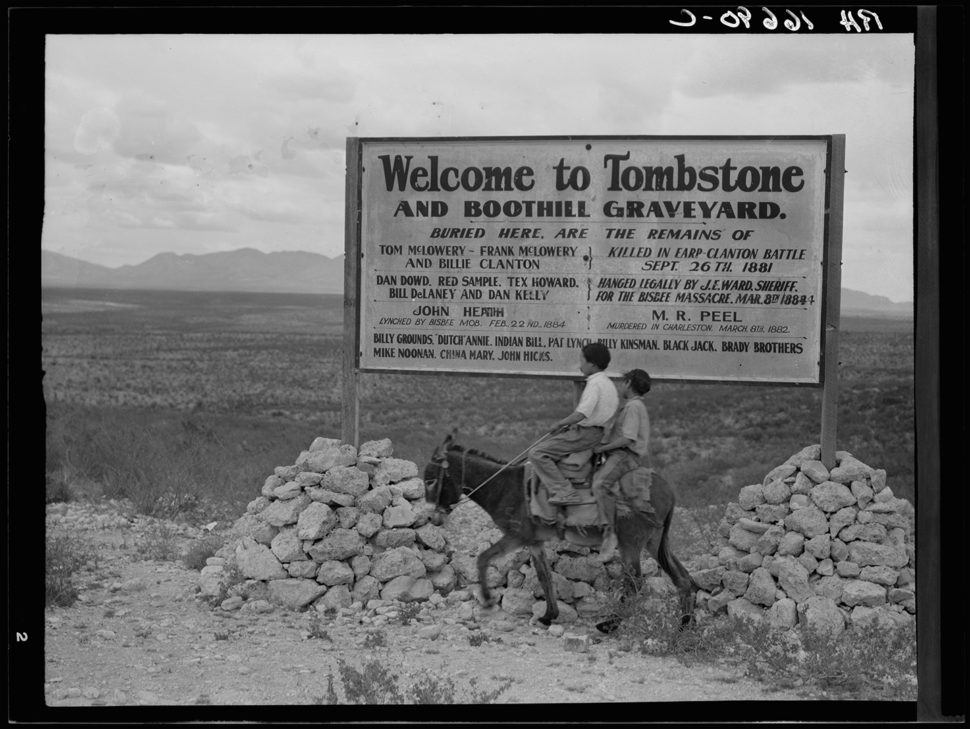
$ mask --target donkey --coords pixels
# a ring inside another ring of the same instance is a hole
[[[486,511],[503,534],[499,541],[479,554],[477,560],[482,600],[487,607],[495,603],[484,577],[489,561],[523,545],[530,550],[532,563],[545,595],[546,611],[539,621],[548,626],[558,617],[558,605],[549,567],[542,546],[545,541],[558,538],[557,529],[532,518],[523,483],[524,464],[511,466],[478,451],[460,446],[450,433],[433,454],[424,472],[427,501],[436,506],[431,521],[439,526],[464,494]],[[697,583],[668,547],[668,533],[674,509],[675,497],[670,485],[658,474],[654,472],[650,499],[662,528],[626,509],[618,510],[616,530],[621,561],[624,567],[624,600],[636,590],[642,575],[640,560],[642,550],[646,547],[673,582],[679,592],[682,628],[692,624]],[[583,531],[566,526],[564,537],[576,545],[593,546],[600,544],[601,529],[591,527]],[[621,621],[615,615],[596,625],[601,632],[613,632]]]

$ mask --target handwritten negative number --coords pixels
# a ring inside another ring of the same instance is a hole
[[[847,14],[845,10],[841,10],[841,23],[848,33],[855,29],[855,32],[868,32],[870,29],[869,19],[873,19],[879,30],[883,29],[879,16],[875,13],[865,9],[859,9],[858,15],[864,26],[864,31],[856,21],[851,10]]]
[[[857,14],[862,23],[861,28],[852,11],[841,10],[841,23],[847,31],[866,32],[870,31],[870,20],[874,22],[879,31],[883,29],[879,16],[874,12],[864,9],[858,9]],[[752,12],[744,6],[738,6],[736,11],[729,10],[720,15],[720,22],[725,26],[731,28],[737,28],[743,24],[745,29],[751,29]],[[794,32],[800,30],[803,22],[808,30],[813,30],[814,26],[804,12],[799,11],[797,15],[789,8],[784,11],[789,17],[783,20],[783,26],[788,30]],[[769,30],[775,30],[779,24],[778,18],[774,12],[766,7],[761,8],[765,16],[762,21],[763,27]],[[681,9],[681,13],[687,17],[686,21],[681,22],[670,20],[669,23],[677,26],[688,27],[695,25],[697,20],[696,16],[689,10]],[[706,20],[711,20],[711,16],[701,16]]]
[[[736,13],[730,10],[725,12],[720,19],[725,26],[735,28],[742,22],[746,29],[750,28],[750,22],[752,18],[752,12],[743,6],[739,6]],[[802,11],[797,15],[791,10],[784,11],[792,17],[784,21],[784,27],[790,31],[799,31],[803,20],[810,31],[815,27]],[[778,27],[777,16],[766,7],[761,7],[766,16],[761,23],[766,29],[773,30]]]

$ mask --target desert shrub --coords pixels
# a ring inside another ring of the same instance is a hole
[[[45,606],[55,606],[70,607],[77,601],[78,593],[74,580],[75,572],[89,561],[96,558],[93,548],[86,542],[66,534],[58,533],[48,533],[46,540],[45,579]]]
[[[404,704],[404,695],[398,684],[398,676],[379,659],[366,660],[360,669],[339,658],[337,668],[346,701],[340,703],[359,704]]]
[[[141,513],[164,517],[171,517],[198,505],[198,483],[206,477],[209,466],[204,449],[191,440],[183,437],[172,439],[159,429],[103,433],[97,443],[103,449],[105,492],[110,497],[127,497]]]
[[[412,602],[404,605],[399,611],[397,620],[400,624],[405,626],[410,624],[417,616],[421,610],[420,603]]]
[[[219,590],[217,594],[207,598],[208,605],[215,607],[219,606],[222,602],[235,593],[236,588],[244,583],[247,579],[234,561],[229,561],[224,567],[224,573],[219,585]]]
[[[513,684],[513,679],[509,678],[500,679],[499,684],[496,688],[488,690],[479,689],[477,678],[471,677],[467,687],[457,684],[451,677],[435,675],[427,671],[423,671],[417,675],[408,688],[409,703],[420,704],[488,704],[493,703]]]
[[[210,535],[196,540],[192,543],[182,556],[182,561],[185,567],[192,570],[200,570],[205,567],[208,559],[214,556],[217,551],[223,546],[223,539],[214,535]]]
[[[371,630],[364,636],[363,647],[369,649],[383,647],[387,647],[387,637],[385,632],[380,630]]]
[[[611,592],[613,598],[605,607],[605,613],[622,619],[617,637],[630,640],[643,653],[661,656],[675,656],[687,665],[713,660],[722,656],[725,648],[725,634],[706,622],[682,631],[680,610],[676,598],[657,598],[651,591],[644,589],[623,600],[619,599],[622,589],[618,583]]]
[[[147,559],[162,561],[168,561],[175,560],[179,555],[179,550],[176,531],[170,524],[159,523],[150,525],[139,538],[136,551],[143,557]]]
[[[54,503],[73,501],[73,494],[69,486],[67,476],[63,470],[52,472],[45,473],[45,503],[49,504]]]
[[[748,677],[783,688],[806,687],[876,699],[915,699],[916,644],[914,627],[887,629],[874,626],[847,629],[838,638],[799,626],[789,631],[770,630],[762,623],[740,617],[720,616],[700,621],[683,630],[675,599],[659,599],[643,591],[624,602],[613,602],[608,609],[624,619],[614,637],[632,644],[645,654],[673,657],[686,665],[709,664],[729,664],[737,667]]]
[[[109,412],[92,408],[78,408],[59,404],[48,409],[47,448],[48,477],[56,478],[58,470],[70,477],[95,481],[100,484],[104,495],[110,498],[129,498],[140,513],[158,516],[173,516],[197,505],[201,494],[199,485],[211,472],[210,451],[219,444],[200,436],[193,421],[180,418],[173,423],[145,418],[127,411]]]
[[[95,477],[99,472],[98,455],[90,447],[94,433],[98,428],[98,417],[90,413],[82,414],[83,408],[59,402],[49,404],[47,408],[45,450],[46,477],[48,482],[54,484],[67,484],[77,479]]]
[[[916,700],[916,645],[915,626],[888,628],[873,625],[849,629],[837,638],[813,631],[799,631],[800,645],[797,664],[785,663],[795,680],[811,677],[821,687],[837,693],[865,694],[875,699]],[[766,666],[753,667],[749,672],[758,676],[760,670],[785,671],[784,667]]]
[[[402,704],[481,704],[492,703],[507,690],[513,682],[511,678],[501,679],[497,687],[487,690],[478,687],[476,679],[472,678],[468,684],[457,684],[449,675],[438,675],[422,669],[407,680],[387,666],[391,660],[386,657],[365,660],[359,668],[340,658],[337,663],[337,681],[332,674],[328,674],[325,694],[318,699],[319,704],[364,704],[373,705]]]
[[[47,410],[46,451],[47,476],[52,488],[60,481],[97,490],[93,495],[130,499],[140,513],[165,517],[186,517],[199,521],[237,518],[271,470],[278,465],[292,462],[295,454],[321,432],[313,426],[303,423],[281,423],[253,417],[214,415],[150,409],[95,407],[58,401],[50,404]]]
[[[327,640],[331,640],[331,637],[327,629],[328,623],[322,614],[318,611],[312,610],[309,615],[308,622],[308,634],[309,638]]]

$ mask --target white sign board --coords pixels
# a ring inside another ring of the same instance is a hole
[[[721,137],[418,138],[358,140],[359,237],[348,243],[347,256],[358,256],[358,313],[358,366],[361,371],[418,371],[577,377],[579,347],[589,341],[602,340],[612,352],[611,373],[642,367],[658,380],[717,381],[810,384],[821,383],[827,231],[828,164],[832,137]]]

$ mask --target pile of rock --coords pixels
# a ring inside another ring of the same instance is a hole
[[[604,566],[590,550],[565,541],[553,540],[543,546],[556,593],[559,615],[558,622],[570,623],[582,618],[595,617],[602,612],[614,580],[621,576],[622,566],[617,562],[611,562]],[[486,570],[485,580],[502,609],[513,615],[538,616],[545,612],[545,595],[531,562],[529,550],[521,549],[493,561]],[[475,554],[455,554],[451,561],[462,585],[471,585],[478,580],[475,559]],[[654,577],[660,570],[651,558],[644,558],[644,574],[662,584],[666,578]],[[658,584],[657,589],[665,591],[666,585]]]
[[[693,576],[702,589],[698,603],[714,614],[726,609],[729,614],[751,617],[783,630],[800,623],[838,635],[847,627],[873,623],[903,626],[912,622],[915,611],[915,554],[912,542],[914,510],[908,500],[897,498],[886,484],[886,471],[867,466],[846,452],[836,452],[836,465],[829,471],[820,460],[820,446],[807,447],[767,474],[762,483],[741,488],[737,503],[729,504],[718,529],[719,541],[712,553],[698,560]]]
[[[377,609],[391,602],[434,602],[460,588],[463,595],[478,594],[477,555],[502,536],[479,506],[467,503],[453,513],[444,528],[428,523],[431,509],[425,502],[424,483],[414,462],[392,457],[393,447],[389,439],[363,443],[359,450],[336,439],[316,438],[291,466],[277,467],[231,530],[233,538],[203,567],[200,580],[202,598],[225,596],[227,584],[234,585],[223,607],[265,610],[276,604],[296,609],[312,606],[321,610]],[[562,623],[598,613],[612,578],[619,576],[619,564],[601,565],[587,549],[563,542],[550,542],[545,548],[557,594]],[[514,615],[542,614],[545,610],[544,595],[525,548],[493,561],[483,577],[505,611]],[[656,573],[656,565],[648,559],[646,574]]]
[[[316,438],[291,466],[277,467],[263,485],[260,496],[248,504],[246,512],[232,527],[233,539],[218,552],[201,571],[201,593],[206,597],[218,596],[236,569],[240,587],[234,597],[257,604],[275,603],[298,609],[313,604],[320,609],[341,609],[375,600],[426,601],[436,590],[447,593],[457,585],[455,572],[448,563],[447,546],[440,528],[428,523],[424,486],[415,463],[391,457],[392,445],[388,439],[364,443],[359,450],[336,439]]]

